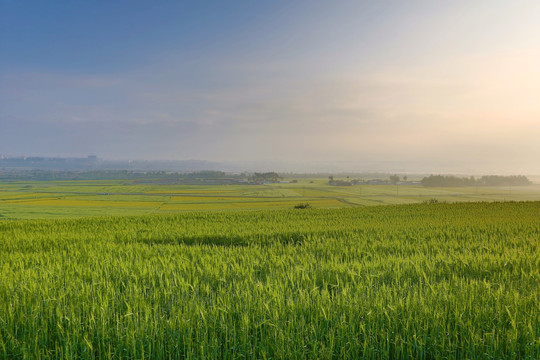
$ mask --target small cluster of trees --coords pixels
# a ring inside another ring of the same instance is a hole
[[[401,180],[399,175],[395,174],[389,177],[389,182],[394,185],[399,183]],[[403,180],[401,181],[407,181],[407,175],[403,176]]]
[[[328,179],[329,179],[328,185],[339,186],[348,186],[355,185],[357,184],[357,180],[352,180],[352,182],[349,178],[349,176],[347,176],[347,180],[336,180],[332,174]]]
[[[276,182],[280,181],[281,177],[275,172],[271,172],[259,173],[255,172],[251,177],[250,180],[253,182]]]
[[[370,185],[393,184],[395,185],[401,182],[407,182],[407,176],[403,176],[403,178],[395,174],[390,176],[388,180],[384,179],[372,179],[368,180],[360,179],[351,179],[348,175],[345,180],[336,180],[333,175],[329,176],[328,180],[329,178],[328,185],[340,186],[363,185],[369,184]]]
[[[525,176],[520,175],[514,176],[501,176],[495,175],[483,176],[477,179],[472,176],[467,178],[462,178],[454,176],[432,175],[425,177],[421,180],[421,185],[428,187],[449,187],[472,186],[511,186],[530,185],[531,183],[529,179]]]
[[[479,185],[488,186],[508,186],[513,185],[517,186],[524,185],[531,185],[532,183],[527,177],[522,175],[512,176],[498,176],[493,175],[489,176],[482,176],[479,180],[478,178]]]

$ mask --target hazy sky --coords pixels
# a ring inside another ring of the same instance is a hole
[[[338,163],[351,170],[411,170],[540,174],[540,2],[536,0],[440,1],[81,1],[0,1],[0,155],[84,156],[91,154],[113,159],[197,159],[221,161],[253,161]]]

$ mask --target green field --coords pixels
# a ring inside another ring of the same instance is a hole
[[[436,188],[429,188],[416,185],[361,185],[344,187],[327,185],[328,179],[301,179],[296,183],[281,183],[262,185],[168,185],[151,182],[143,183],[127,180],[32,181],[10,182],[0,182],[0,219],[65,218],[110,215],[128,215],[167,214],[190,211],[225,210],[289,209],[300,203],[307,202],[316,208],[337,208],[397,204],[421,203],[434,198],[442,202],[515,201],[540,200],[540,186]]]
[[[363,358],[386,359],[540,359],[540,202],[491,203],[428,204],[325,209],[257,211],[188,212],[165,215],[0,221],[0,358],[78,359],[83,358],[155,358],[352,359]],[[293,191],[289,188],[260,187],[251,191]],[[356,189],[327,189],[340,194]],[[33,193],[17,192],[21,200]],[[142,204],[146,197],[137,195]]]

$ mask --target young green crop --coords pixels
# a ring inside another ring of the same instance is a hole
[[[420,203],[432,201],[449,203],[486,201],[491,202],[509,201],[540,200],[540,185],[501,187],[427,187],[416,185],[371,185],[337,186],[328,185],[328,178],[314,179],[302,179],[298,182],[257,185],[190,185],[171,183],[163,183],[159,180],[142,183],[130,180],[19,181],[0,181],[0,219],[45,219],[78,218],[97,216],[133,216],[163,214],[196,211],[282,210],[292,209],[299,204],[309,203],[313,208],[338,208],[406,204]]]
[[[540,358],[540,202],[518,203],[435,204],[328,210],[309,209],[284,211],[212,212],[171,215],[60,220],[0,221],[0,358],[314,358],[370,358],[379,359],[486,358],[535,359]]]

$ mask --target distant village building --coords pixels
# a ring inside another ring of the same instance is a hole
[[[369,180],[368,183],[370,185],[383,185],[387,184],[387,181],[380,179],[371,179],[373,180]]]

